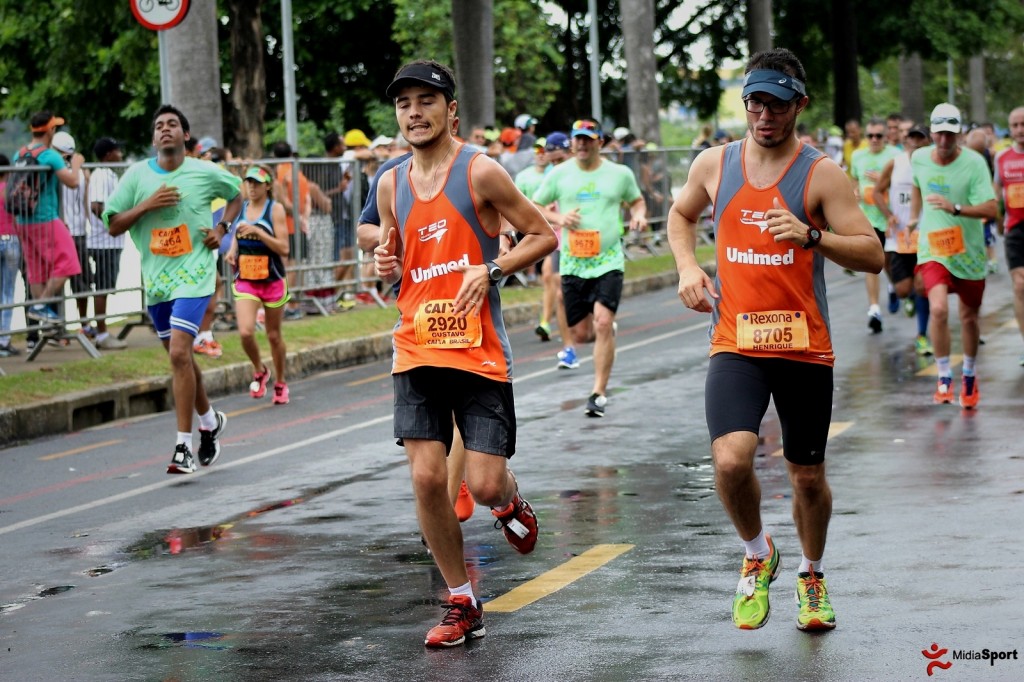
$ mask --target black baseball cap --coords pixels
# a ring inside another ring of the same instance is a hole
[[[930,131],[926,126],[916,125],[909,129],[906,136],[919,135],[926,139],[930,139]]]
[[[454,99],[454,84],[445,72],[429,64],[417,63],[404,67],[386,89],[386,95],[392,99],[396,97],[401,88],[411,85],[423,85],[441,90],[449,99]]]

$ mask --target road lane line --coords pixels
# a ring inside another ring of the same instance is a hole
[[[212,469],[203,469],[186,477],[170,476],[162,481],[72,507],[29,519],[0,528],[0,535],[30,527],[49,521],[104,506],[187,481],[193,481],[198,477],[202,477],[212,472],[237,467],[290,451],[299,450],[310,445],[344,435],[360,429],[391,421],[394,415],[388,414],[290,444],[227,462]]]
[[[391,371],[383,373],[361,379],[348,382],[345,385],[349,387],[359,386],[364,384],[376,382],[387,378],[391,377]]]
[[[44,456],[37,458],[38,461],[49,461],[85,452],[103,447],[114,445],[124,442],[122,438],[80,447]]]
[[[606,564],[617,557],[634,548],[633,544],[604,544],[596,546],[560,565],[492,600],[486,602],[485,609],[488,613],[510,613],[552,594]]]
[[[274,406],[271,402],[262,404],[227,412],[225,416],[234,417],[265,410],[270,409]]]
[[[852,421],[846,422],[832,422],[830,425],[827,440],[830,440],[846,431],[856,423]],[[784,449],[780,448],[771,454],[774,457],[782,457],[784,453]]]
[[[917,372],[916,375],[920,377],[927,376],[937,376],[937,365],[933,363]],[[952,354],[949,356],[951,368],[962,365],[963,355],[959,354]]]

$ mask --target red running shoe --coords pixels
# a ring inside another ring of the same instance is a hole
[[[269,369],[264,365],[262,371],[253,375],[253,380],[250,385],[250,394],[252,398],[257,399],[263,398],[266,393],[266,389],[270,376]]]
[[[973,409],[977,408],[980,398],[980,390],[978,386],[977,378],[972,376],[964,376],[962,379],[962,385],[959,397],[959,404],[964,409]]]
[[[457,595],[452,595],[451,603],[443,605],[448,611],[439,624],[429,630],[423,643],[428,647],[442,648],[456,646],[464,643],[467,638],[482,638],[486,633],[482,618],[482,605],[478,608],[474,606],[472,597]]]
[[[491,512],[496,517],[495,528],[501,528],[507,541],[521,554],[528,554],[533,550],[538,538],[538,522],[532,507],[517,491],[511,503],[502,509],[491,508]]]
[[[457,499],[454,506],[457,517],[460,522],[468,520],[472,515],[475,509],[475,502],[468,490],[468,488],[464,479],[461,483]]]

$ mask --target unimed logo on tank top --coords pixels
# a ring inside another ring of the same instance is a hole
[[[786,254],[775,252],[763,252],[751,247],[744,250],[732,246],[726,248],[726,256],[729,262],[746,265],[773,266],[790,265],[794,263],[794,250],[790,248]],[[740,224],[755,227],[763,234],[768,228],[765,211],[746,209],[740,209]]]

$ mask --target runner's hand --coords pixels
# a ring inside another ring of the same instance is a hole
[[[214,250],[218,249],[220,245],[220,237],[217,230],[213,230],[212,228],[201,228],[201,231],[204,235],[202,243],[209,249]]]
[[[376,275],[389,284],[395,282],[400,277],[401,269],[401,264],[396,254],[397,248],[397,231],[395,227],[388,227],[386,239],[375,248],[373,254]]]
[[[479,315],[491,286],[486,265],[457,265],[456,270],[463,273],[463,282],[454,300],[454,314],[458,317],[465,317],[471,313]]]
[[[573,229],[577,229],[580,225],[581,219],[579,206],[568,213],[561,215],[561,221],[562,227],[572,230]]]
[[[776,242],[787,241],[793,241],[802,246],[808,240],[809,227],[800,221],[788,210],[783,208],[777,197],[773,199],[773,208],[765,212],[765,220],[768,226],[768,232],[773,235]]]
[[[164,184],[157,190],[146,200],[148,204],[147,210],[150,210],[178,205],[181,197],[178,187],[168,186]]]
[[[687,307],[697,312],[712,312],[712,305],[705,295],[705,290],[712,299],[718,299],[719,295],[716,291],[712,280],[699,266],[691,266],[679,272],[680,279],[678,289],[679,298]]]

